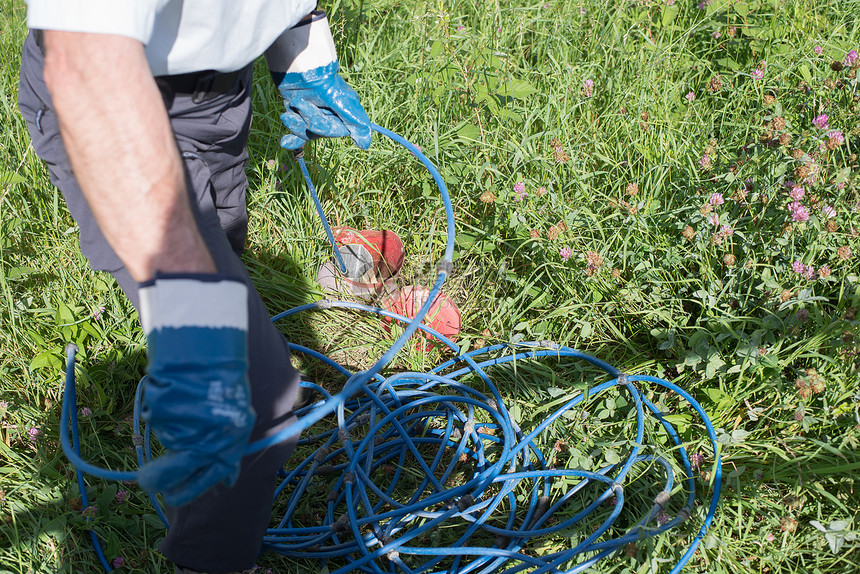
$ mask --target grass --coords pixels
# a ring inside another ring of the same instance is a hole
[[[859,572],[860,387],[858,380],[860,213],[858,86],[856,65],[840,66],[849,51],[860,48],[860,4],[855,0],[714,0],[699,9],[692,0],[500,2],[345,0],[328,4],[345,78],[358,92],[371,118],[420,146],[441,170],[451,191],[458,225],[456,271],[446,290],[463,311],[462,346],[549,339],[596,355],[628,373],[663,375],[693,393],[719,428],[725,471],[723,501],[709,535],[687,570],[748,573]],[[134,386],[143,371],[145,349],[134,312],[108,276],[90,272],[78,249],[75,225],[32,148],[16,103],[18,61],[25,33],[23,1],[0,0],[0,162],[0,517],[0,572],[96,572],[99,568],[84,531],[77,488],[57,442],[63,347],[72,340],[81,346],[79,405],[93,412],[81,423],[87,457],[118,469],[132,467],[127,430]],[[315,271],[328,254],[325,239],[297,169],[278,145],[280,104],[261,65],[257,74],[249,163],[251,227],[245,260],[273,313],[318,299]],[[307,153],[330,222],[362,228],[388,227],[402,234],[410,256],[403,282],[427,282],[444,245],[440,204],[431,182],[409,155],[379,137],[367,154],[344,142],[317,142]],[[102,495],[97,523],[111,557],[124,555],[128,572],[167,572],[155,549],[162,532],[145,497],[132,488],[125,502],[114,501],[115,486],[92,481],[92,496]],[[390,341],[374,318],[326,312],[283,324],[290,337],[355,365],[378,356]],[[559,389],[581,388],[589,374],[570,366],[534,364],[517,373],[499,372],[500,387],[530,427]],[[684,541],[668,536],[592,569],[596,572],[667,572]],[[594,406],[589,419],[596,438],[611,434],[625,410]],[[400,368],[427,370],[439,362],[436,354],[407,351],[396,360]],[[316,571],[317,567],[265,554],[259,564],[276,572]],[[597,465],[606,448],[577,453],[579,466]],[[551,437],[574,443],[586,431],[572,426]],[[691,423],[685,436],[694,446],[702,430]],[[799,182],[805,195],[791,199],[789,181]],[[826,130],[812,123],[822,113],[829,117]],[[657,393],[652,398],[672,410],[672,400]]]

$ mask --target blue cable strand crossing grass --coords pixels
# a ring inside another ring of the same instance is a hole
[[[706,412],[690,394],[663,378],[625,374],[596,357],[547,341],[492,346],[463,353],[454,342],[422,323],[451,266],[439,265],[439,274],[425,303],[414,319],[360,303],[324,300],[285,311],[272,318],[275,322],[302,312],[358,312],[375,314],[400,323],[404,330],[392,345],[368,370],[353,372],[320,352],[290,343],[291,350],[320,360],[346,379],[338,393],[314,382],[302,381],[308,393],[319,398],[297,410],[298,422],[280,433],[248,445],[249,454],[302,432],[290,470],[282,470],[275,498],[275,526],[267,531],[263,548],[290,557],[326,562],[333,574],[349,572],[427,574],[583,572],[605,558],[675,529],[679,557],[670,572],[677,573],[687,564],[706,535],[719,502],[722,471],[716,434]],[[81,492],[85,491],[82,472],[113,480],[132,480],[134,472],[107,471],[85,462],[80,455],[74,394],[74,348],[69,347],[61,431],[63,449],[77,468]],[[425,373],[399,372],[383,375],[383,370],[417,329],[435,338],[452,351],[454,357]],[[535,417],[524,416],[518,403],[508,408],[502,392],[528,382],[529,365],[539,365],[570,385],[536,408]],[[407,148],[425,165],[438,185],[446,209],[447,241],[442,263],[452,261],[454,240],[453,211],[446,187],[434,166],[419,150],[395,134],[374,125],[374,129]],[[134,439],[138,467],[153,459],[151,433],[140,425],[141,383],[135,396]],[[696,488],[702,477],[687,450],[691,444],[708,445],[713,462],[708,481]],[[608,423],[596,424],[589,412],[608,399],[626,405]],[[688,407],[686,428],[679,430],[665,411],[669,401]],[[91,537],[104,568],[110,571],[95,533]],[[149,493],[159,517],[168,525],[156,494]],[[693,518],[701,522],[697,531],[684,525]],[[534,428],[520,428],[527,418]],[[301,170],[311,188],[307,170]],[[699,509],[699,498],[708,502]]]

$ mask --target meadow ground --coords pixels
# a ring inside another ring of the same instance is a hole
[[[445,289],[463,311],[462,348],[547,339],[591,353],[629,373],[658,375],[681,385],[703,405],[716,426],[724,463],[723,498],[711,530],[686,570],[693,572],[859,573],[860,386],[858,382],[860,215],[860,89],[860,2],[853,0],[641,0],[453,1],[337,0],[324,6],[333,22],[344,76],[357,91],[372,120],[418,144],[442,172],[453,197],[457,228],[455,272]],[[106,542],[107,557],[129,572],[167,572],[155,548],[163,532],[146,497],[132,486],[89,481],[96,511],[83,509],[71,469],[58,445],[64,345],[78,343],[79,413],[86,457],[117,469],[134,467],[129,438],[134,387],[143,372],[146,351],[135,313],[108,276],[90,272],[78,248],[76,226],[34,152],[16,104],[19,53],[25,34],[23,1],[0,0],[0,399],[0,572],[98,572],[84,527],[94,525]],[[318,299],[316,271],[329,252],[299,171],[278,144],[280,102],[262,65],[257,69],[249,166],[251,227],[245,259],[273,313]],[[378,137],[367,154],[344,142],[317,142],[306,151],[328,215],[333,224],[393,229],[402,235],[410,255],[401,282],[427,282],[443,247],[442,206],[433,186],[409,155]],[[326,313],[283,324],[289,337],[356,365],[381,353],[391,341],[375,317]],[[613,399],[588,409],[588,424],[570,424],[543,439],[568,456],[568,465],[591,470],[618,459],[630,442],[600,442],[625,421],[629,405]],[[580,392],[591,380],[579,370],[552,363],[504,373],[498,384],[523,428],[534,425],[548,402]],[[688,529],[640,545],[593,567],[591,573],[668,572],[697,528],[693,519]],[[654,390],[650,396],[670,416],[697,463],[702,502],[713,479],[702,426],[672,398]],[[271,572],[319,571],[320,565],[265,554],[258,563]],[[427,369],[438,363],[439,351],[403,351],[392,368]]]

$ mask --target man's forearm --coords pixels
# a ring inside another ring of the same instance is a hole
[[[151,278],[156,271],[206,273],[215,271],[214,263],[198,230],[189,204],[180,157],[160,94],[148,68],[142,44],[130,38],[109,35],[45,31],[45,81],[51,92],[65,146],[77,180],[105,237],[135,280],[143,281]]]

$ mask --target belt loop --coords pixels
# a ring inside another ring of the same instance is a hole
[[[31,31],[34,38],[36,44],[43,56],[45,55],[44,34],[43,30],[39,29],[32,29]]]
[[[200,75],[196,83],[194,91],[192,95],[192,103],[199,104],[210,99],[215,95],[212,90],[214,81],[218,73],[214,71],[210,71]]]

